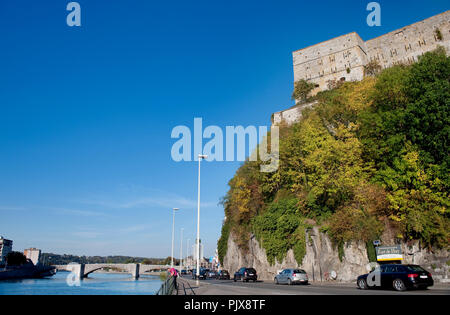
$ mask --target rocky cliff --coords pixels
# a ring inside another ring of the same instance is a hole
[[[306,254],[300,264],[296,261],[292,250],[289,250],[284,260],[273,265],[268,262],[265,251],[255,237],[251,237],[248,244],[248,250],[244,252],[237,246],[231,234],[228,240],[228,249],[224,261],[224,268],[233,273],[243,266],[254,267],[257,271],[261,280],[272,281],[278,272],[287,268],[302,268],[307,272],[311,281],[325,281],[354,282],[358,275],[366,273],[369,262],[365,244],[361,242],[353,242],[345,244],[343,248],[344,255],[340,261],[338,249],[334,247],[328,235],[320,232],[318,228],[314,228],[306,234]],[[441,282],[450,282],[449,263],[449,251],[443,250],[432,252],[420,248],[419,243],[405,244],[401,245],[404,255],[404,263],[421,265],[433,273],[435,280]]]

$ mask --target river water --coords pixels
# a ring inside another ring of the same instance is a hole
[[[14,280],[0,281],[0,295],[131,295],[153,295],[160,287],[162,282],[158,276],[153,276],[143,275],[137,280],[131,279],[129,274],[111,273],[93,273],[87,278],[79,282],[79,286],[75,285],[70,286],[67,282],[67,277],[71,274],[68,272],[59,272],[52,277],[43,279],[34,279]],[[69,284],[74,284],[70,280]]]

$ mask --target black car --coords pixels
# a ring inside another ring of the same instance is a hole
[[[201,280],[205,280],[207,279],[207,275],[209,271],[209,269],[205,269],[201,268],[199,272],[199,274],[198,279]],[[192,275],[192,279],[197,279],[196,271],[194,268]]]
[[[230,280],[230,275],[228,271],[226,270],[223,270],[219,271],[217,278],[220,280]]]
[[[217,277],[218,276],[216,271],[212,270],[211,270],[207,272],[207,277],[210,279],[216,279]]]
[[[244,282],[249,282],[249,280],[252,280],[254,282],[256,282],[257,278],[257,273],[255,269],[253,268],[248,268],[244,267],[240,269],[234,274],[234,281],[240,280]]]
[[[393,264],[389,265],[382,265],[370,274],[361,275],[357,279],[357,284],[360,289],[377,288],[392,288],[398,291],[404,291],[408,289],[426,289],[426,288],[434,285],[434,282],[431,273],[430,273],[418,265],[406,265]],[[368,279],[368,275],[372,276]]]

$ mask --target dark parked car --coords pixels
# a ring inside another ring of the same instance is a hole
[[[256,282],[257,278],[257,274],[255,269],[253,268],[248,268],[244,267],[240,269],[234,274],[234,281],[240,280],[244,282],[249,282],[249,280],[252,280],[254,282]]]
[[[221,280],[230,280],[230,275],[228,271],[226,270],[222,270],[220,271],[219,271],[218,275],[218,279]]]
[[[209,272],[208,270],[207,277],[211,279],[216,279],[217,277],[217,272],[212,270],[210,270]]]
[[[377,288],[392,288],[398,291],[404,291],[408,289],[426,289],[426,288],[434,285],[434,282],[431,273],[430,273],[418,265],[405,265],[394,264],[390,265],[383,265],[373,271],[373,273],[379,272],[379,281],[376,281],[377,277],[372,277],[368,280],[368,274],[359,276],[357,280],[357,284],[360,289]]]
[[[202,269],[204,268],[200,269],[198,279],[201,280],[205,280],[207,279],[207,275],[209,271],[209,269]],[[196,271],[195,269],[193,270],[192,279],[197,279]]]

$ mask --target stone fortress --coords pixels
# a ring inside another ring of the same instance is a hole
[[[299,50],[293,52],[294,83],[302,79],[315,84],[316,88],[312,91],[313,95],[328,89],[333,82],[344,81],[359,81],[363,79],[365,66],[374,60],[383,68],[387,68],[400,63],[407,64],[416,62],[419,56],[442,45],[450,53],[450,10],[440,14],[364,42],[356,32],[348,34]],[[290,109],[273,114],[272,123],[276,124],[284,121],[289,124],[299,120],[303,109],[314,105],[314,103],[301,104],[296,100],[297,105]]]

